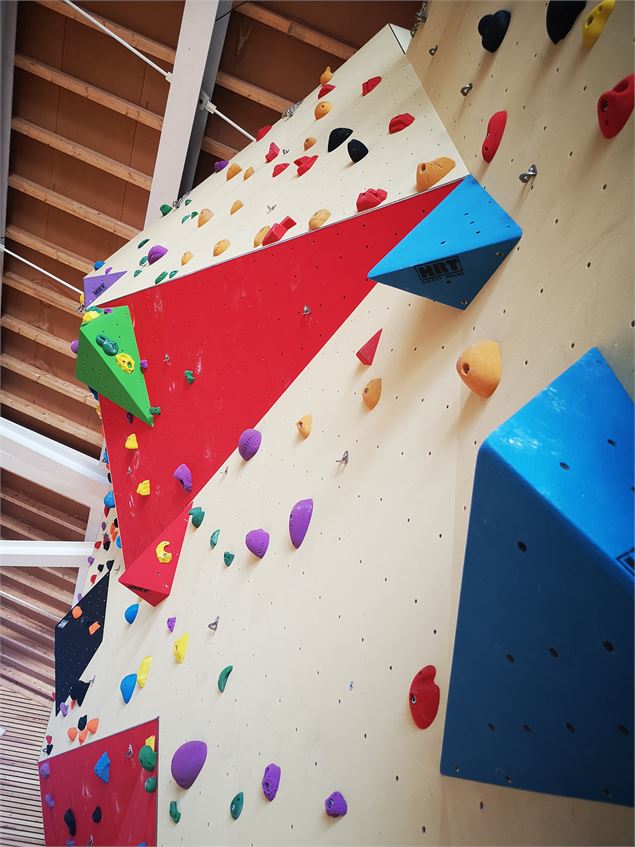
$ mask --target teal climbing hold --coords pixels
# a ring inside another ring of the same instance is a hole
[[[142,270],[140,269],[136,269],[133,274],[134,277],[136,277],[142,273]]]
[[[233,665],[229,665],[222,670],[219,676],[218,681],[218,688],[221,693],[224,692],[227,682],[228,678],[231,673],[233,669]]]
[[[243,792],[239,792],[232,800],[230,806],[230,813],[233,819],[236,820],[239,818],[241,813],[243,809],[244,800],[244,796]]]
[[[187,206],[191,204],[192,202],[193,201],[189,198],[184,201],[184,205]]]
[[[123,678],[120,683],[120,689],[124,702],[127,704],[130,700],[134,692],[137,681],[137,673],[132,673]]]
[[[186,370],[185,369],[184,374],[186,380],[190,385],[194,383],[195,379],[195,377],[192,370]]]
[[[161,407],[157,406],[151,406],[149,409],[150,414],[153,416],[159,416],[161,413]]]
[[[148,771],[152,771],[156,768],[157,754],[149,745],[144,745],[140,750],[138,756],[139,761],[143,768]]]
[[[160,211],[162,215],[162,216],[166,216],[172,209],[172,206],[168,204],[162,204],[160,207]]]
[[[190,215],[188,212],[181,220],[181,224],[185,223],[186,221],[190,219]]]
[[[213,550],[217,545],[220,533],[220,529],[216,529],[211,535],[210,540],[210,545]]]
[[[169,813],[170,811],[170,816],[175,823],[180,822],[181,814],[177,806],[177,802],[173,800],[170,802]]]
[[[193,211],[191,214],[191,218],[193,219],[199,215],[198,211]]]
[[[167,277],[168,276],[168,272],[166,271],[162,271],[156,278],[154,282],[155,285],[160,283],[164,281]]]
[[[139,263],[141,266],[145,266],[148,262],[148,258],[147,256],[143,256],[140,260]]]
[[[152,793],[156,791],[157,783],[157,778],[153,776],[146,779],[144,784],[144,788],[147,793]]]
[[[178,270],[173,270],[169,272],[168,277],[170,279],[174,278],[178,273]]]
[[[192,519],[192,525],[196,528],[200,527],[205,517],[205,513],[201,507],[193,507],[188,513]]]
[[[225,550],[224,555],[224,561],[225,565],[229,567],[232,563],[235,557],[235,554],[231,552]]]
[[[140,249],[144,247],[149,241],[149,239],[145,238],[147,239],[143,239],[138,245],[138,249]]]

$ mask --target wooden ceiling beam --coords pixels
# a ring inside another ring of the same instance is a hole
[[[10,271],[6,271],[3,276],[3,284],[18,291],[43,302],[56,308],[79,319],[80,315],[79,308],[79,300],[75,301],[57,292],[52,289],[33,280],[24,278]]]
[[[130,166],[104,155],[22,118],[15,116],[10,124],[13,130],[38,142],[129,183],[150,192],[152,178],[150,176]]]
[[[49,410],[31,401],[25,400],[4,390],[0,390],[0,405],[4,405],[29,417],[79,439],[95,447],[101,447],[103,438],[101,432],[88,428]],[[4,326],[4,317],[2,321]]]
[[[222,160],[231,160],[239,151],[221,142],[215,140],[206,136],[204,136],[201,143],[201,150],[214,156]]]
[[[99,88],[24,55],[16,53],[15,62],[16,67],[71,92],[154,129],[160,131],[163,123],[162,117],[146,109],[107,92]]]
[[[0,516],[0,525],[5,528],[20,535],[26,540],[39,541],[46,541],[59,540],[54,537],[44,532],[22,520],[10,516],[3,512]]]
[[[302,24],[292,20],[258,3],[248,2],[236,4],[233,11],[290,36],[319,49],[329,54],[345,60],[349,59],[356,51],[354,47]]]
[[[0,319],[0,325],[5,329],[33,341],[70,358],[75,358],[75,355],[70,348],[70,342],[60,338],[40,328],[34,326],[9,314],[3,314]]]
[[[73,216],[83,220],[105,231],[110,232],[128,241],[138,235],[138,230],[102,212],[19,175],[14,173],[9,175],[8,180],[9,187]]]
[[[53,687],[34,679],[29,672],[24,672],[18,668],[12,667],[3,668],[0,664],[0,677],[7,682],[19,686],[20,689],[25,690],[39,699],[51,704],[51,693]],[[33,836],[33,843],[36,843],[36,836]],[[9,832],[5,827],[2,832]],[[26,840],[20,843],[26,844]]]
[[[216,77],[216,85],[266,107],[280,114],[293,105],[292,101],[288,100],[251,83],[250,83],[223,71],[219,70]]]
[[[60,526],[63,530],[79,536],[83,541],[85,533],[85,525],[82,521],[51,506],[40,502],[4,485],[1,492],[1,496],[3,500],[32,514],[39,518]]]
[[[58,246],[40,237],[31,234],[10,224],[5,231],[6,238],[36,251],[81,272],[85,275],[94,270],[93,263],[84,257],[64,248]]]
[[[86,388],[81,387],[40,369],[22,360],[3,353],[0,357],[0,366],[10,371],[57,392],[77,402],[88,406],[93,409],[97,408],[98,403]]]

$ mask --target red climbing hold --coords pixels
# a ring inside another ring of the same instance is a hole
[[[298,176],[302,176],[305,173],[314,165],[319,156],[316,155],[312,156],[303,156],[293,162],[297,165],[297,172]]]
[[[318,92],[317,98],[319,99],[326,95],[336,88],[337,86],[327,83],[322,85]]]
[[[435,718],[438,710],[440,697],[440,690],[434,681],[436,670],[435,666],[429,665],[420,670],[415,676],[410,687],[409,697],[411,714],[416,725],[421,729],[426,729],[431,725]]]
[[[382,80],[382,76],[376,76],[369,79],[362,83],[362,96],[365,96],[372,91],[379,85]]]
[[[397,115],[390,120],[389,127],[389,133],[392,134],[401,131],[411,125],[415,121],[414,116],[408,113]]]
[[[289,165],[288,161],[287,163],[280,163],[275,166],[272,173],[272,177],[276,177],[277,176],[285,170]]]
[[[482,149],[482,155],[484,160],[488,163],[492,161],[497,151],[502,139],[505,130],[507,118],[507,112],[503,110],[495,113],[491,116],[488,122],[486,136],[483,142]]]
[[[382,330],[380,329],[357,351],[356,356],[364,365],[372,365],[375,356]]]
[[[267,153],[265,156],[265,162],[269,163],[278,156],[280,152],[280,148],[273,142],[271,142]]]
[[[272,129],[272,125],[267,125],[262,127],[257,131],[256,136],[256,140],[258,141],[265,137],[268,132]]]
[[[291,218],[287,216],[279,223],[274,223],[273,225],[262,241],[263,246],[277,242],[284,236],[289,229],[296,225],[296,222]]]
[[[610,90],[603,93],[598,100],[597,113],[600,130],[605,138],[613,138],[619,133],[628,120],[633,110],[635,96],[634,73],[623,79]]]
[[[357,210],[361,212],[374,208],[383,202],[387,197],[387,193],[384,189],[368,189],[365,191],[360,193],[356,202]]]

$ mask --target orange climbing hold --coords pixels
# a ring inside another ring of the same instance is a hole
[[[99,724],[99,718],[93,718],[88,721],[86,727],[88,731],[92,734],[96,734]]]
[[[417,165],[416,178],[417,191],[426,191],[438,182],[452,170],[455,166],[455,161],[448,157],[439,157],[429,162],[421,163]]]
[[[74,619],[78,619],[82,614],[82,610],[80,606],[75,606],[72,610],[72,616]]]
[[[296,422],[297,429],[301,436],[305,439],[311,434],[313,418],[311,414],[304,416]]]
[[[230,215],[232,215],[243,207],[244,204],[239,200],[235,200],[230,209]]]
[[[308,225],[310,230],[315,230],[321,227],[328,219],[331,215],[330,211],[326,209],[319,209],[313,214],[309,220]]]
[[[248,180],[255,173],[254,168],[251,166],[244,171],[243,178],[244,181]]]
[[[77,739],[78,731],[76,727],[69,727],[67,731],[67,735],[71,742],[73,742]]]
[[[101,627],[100,623],[98,622],[94,622],[89,626],[88,631],[91,636],[95,634]]]
[[[88,733],[88,729],[84,728],[78,735],[78,743],[83,744],[87,737]]]
[[[380,328],[357,352],[356,355],[362,364],[369,366],[373,363],[376,352],[382,331]]]
[[[496,341],[483,341],[467,347],[458,359],[456,365],[457,372],[465,384],[480,397],[487,398],[492,395],[500,383],[502,368],[502,362],[500,348]]]
[[[268,224],[259,230],[253,240],[254,247],[258,247],[262,245],[263,240],[270,230],[271,227]]]
[[[216,243],[213,250],[213,255],[216,257],[220,255],[228,249],[231,243],[228,239],[222,239]]]
[[[332,73],[331,69],[328,65],[320,77],[320,83],[323,85],[330,82],[333,76],[333,71]]]
[[[375,378],[367,383],[363,390],[362,394],[363,400],[369,410],[371,410],[375,408],[381,396],[382,384],[381,378]]]
[[[317,121],[327,115],[332,109],[332,104],[327,101],[322,101],[315,106],[314,112],[314,116]]]
[[[214,213],[208,208],[203,208],[197,218],[197,225],[199,228],[205,225],[208,221],[214,217]]]
[[[189,262],[193,257],[193,253],[189,250],[184,252],[181,258],[181,265],[183,266]]]
[[[235,176],[243,170],[237,163],[232,163],[226,170],[226,179],[229,180]]]
[[[316,138],[312,137],[307,137],[304,142],[304,149],[305,151],[309,149],[316,144],[317,140]]]

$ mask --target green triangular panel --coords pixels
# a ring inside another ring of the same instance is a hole
[[[144,377],[140,365],[140,358],[129,309],[125,306],[115,308],[82,325],[80,331],[76,375],[77,379],[87,384],[97,392],[153,427],[153,417],[150,413],[150,404]],[[104,337],[117,345],[118,354],[127,354],[133,361],[133,368],[130,373],[119,365],[116,355],[110,355],[105,351],[114,349],[110,344],[97,344],[98,336],[102,342]]]

